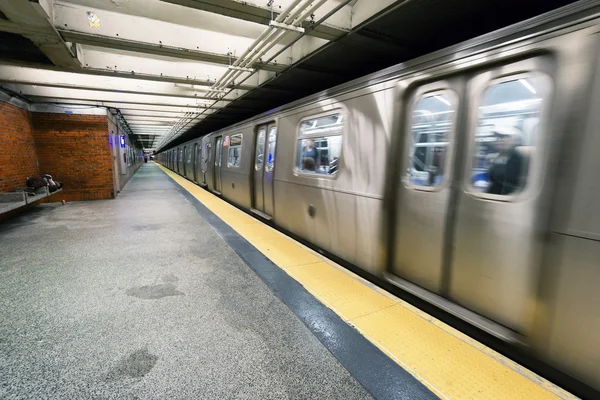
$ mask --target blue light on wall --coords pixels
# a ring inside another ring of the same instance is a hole
[[[126,148],[126,144],[125,137],[124,135],[120,135],[120,144],[121,148]]]

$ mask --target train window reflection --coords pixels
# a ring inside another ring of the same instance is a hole
[[[429,94],[419,100],[414,109],[411,124],[411,140],[409,148],[409,164],[407,170],[407,178],[415,186],[434,187],[440,185],[444,178],[449,141],[453,126],[455,111],[455,106],[451,97],[446,94],[438,93],[436,94]]]
[[[329,175],[335,174],[339,168],[339,161],[342,147],[343,117],[341,113],[334,114],[305,120],[301,122],[297,148],[296,161],[296,169],[301,172]]]
[[[478,111],[478,123],[475,135],[475,151],[473,157],[471,176],[471,185],[479,192],[497,195],[510,195],[519,193],[525,188],[528,179],[530,160],[535,145],[540,112],[543,100],[540,94],[540,88],[542,81],[533,77],[502,82],[492,85],[484,92],[481,104]]]
[[[242,136],[243,135],[239,134],[229,136],[228,164],[228,167],[240,167],[242,144]]]

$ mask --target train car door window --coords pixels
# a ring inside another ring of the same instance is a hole
[[[329,175],[333,175],[338,171],[342,145],[342,138],[344,123],[342,112],[337,112],[332,114],[309,118],[302,121],[299,128],[299,135],[296,152],[296,170],[303,173]]]
[[[260,129],[258,133],[255,152],[255,171],[262,171],[263,166],[264,162],[264,153],[265,133],[265,129]]]
[[[267,172],[271,172],[274,170],[275,162],[276,138],[276,127],[272,126],[269,130],[269,135],[267,145],[267,160],[265,170]]]
[[[228,160],[227,167],[239,167],[241,162],[242,142],[242,134],[230,135],[229,140]]]
[[[193,160],[193,177],[194,181],[198,182],[198,169],[200,168],[201,152],[201,146],[200,144],[200,148],[197,143],[194,144],[194,148],[193,155],[194,153]]]
[[[493,84],[484,91],[478,111],[478,121],[474,137],[474,149],[471,169],[470,184],[475,192],[493,195],[508,196],[515,195],[523,191],[528,183],[529,170],[536,143],[537,128],[539,124],[543,98],[540,93],[547,92],[547,88],[540,88],[544,81],[533,76],[523,76]]]
[[[255,170],[253,176],[253,207],[252,211],[256,212],[258,211],[261,216],[269,218],[273,215],[274,209],[274,181],[275,153],[277,130],[275,123],[271,122],[263,125],[259,125],[256,129]]]
[[[410,185],[421,187],[435,187],[441,185],[444,179],[447,166],[447,154],[455,118],[456,106],[456,99],[448,92],[436,92],[423,95],[414,105],[410,129],[410,144],[408,148],[408,165],[406,169],[406,179]]]
[[[214,173],[214,190],[220,193],[221,191],[221,175],[222,157],[223,139],[222,135],[216,138],[215,146]]]

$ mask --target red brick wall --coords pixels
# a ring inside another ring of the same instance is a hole
[[[54,179],[64,183],[64,188],[62,193],[50,197],[48,201],[70,201],[104,199],[114,198],[113,171],[111,152],[108,139],[108,116],[48,113],[40,113],[34,112],[32,116],[40,173],[46,173],[52,175]]]
[[[7,103],[0,101],[0,192],[14,191],[16,187],[25,186],[25,178],[39,174],[36,154],[36,147],[33,134],[30,112]]]

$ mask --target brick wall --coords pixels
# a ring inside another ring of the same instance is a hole
[[[27,110],[17,107],[5,102],[0,101],[0,192],[6,192],[13,191],[20,186],[25,186],[25,182],[26,178],[38,174],[38,161],[36,155],[36,146],[34,138],[31,120],[31,113]]]
[[[70,201],[104,199],[114,198],[113,167],[111,152],[108,139],[108,117],[99,115],[85,115],[33,112],[32,117],[40,174],[48,173],[55,179],[64,183],[65,187],[62,193],[50,197],[48,201]]]

